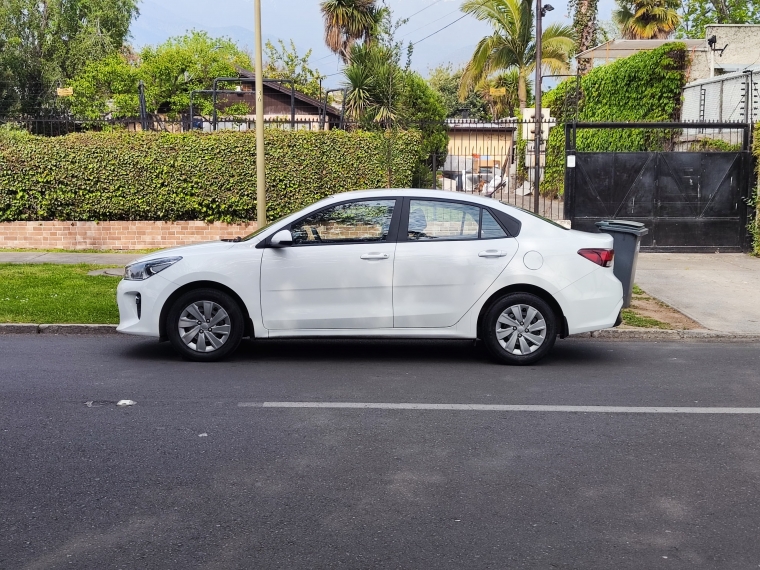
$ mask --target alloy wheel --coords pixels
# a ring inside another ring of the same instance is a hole
[[[530,305],[522,304],[516,304],[503,311],[497,320],[496,327],[496,337],[499,343],[508,353],[516,355],[528,355],[539,349],[546,339],[546,322],[540,311]]]
[[[232,328],[232,324],[228,314],[222,306],[212,301],[203,300],[194,302],[181,311],[178,323],[179,337],[187,347],[197,352],[207,353],[215,351],[222,347],[228,340]]]

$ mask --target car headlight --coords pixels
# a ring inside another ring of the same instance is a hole
[[[125,267],[124,280],[144,280],[164,270],[182,259],[182,257],[171,257],[167,258],[160,258],[131,264]]]

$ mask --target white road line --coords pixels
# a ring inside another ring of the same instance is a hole
[[[573,406],[551,405],[502,405],[480,404],[437,404],[415,403],[366,403],[344,402],[240,402],[237,407],[278,408],[309,408],[332,409],[377,409],[400,410],[443,410],[476,411],[533,412],[594,413],[633,413],[658,414],[760,414],[760,408],[723,407],[650,407],[612,406]]]

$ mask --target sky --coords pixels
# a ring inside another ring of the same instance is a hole
[[[488,26],[468,16],[441,30],[462,16],[459,10],[462,0],[385,0],[394,13],[394,19],[409,18],[408,22],[397,31],[397,40],[415,43],[412,67],[424,76],[428,75],[429,70],[443,64],[461,65],[468,61],[478,41],[491,32]],[[140,16],[131,26],[132,42],[136,47],[160,43],[172,36],[180,35],[191,29],[204,30],[215,37],[227,36],[251,51],[254,44],[253,21],[253,0],[216,0],[212,3],[207,0],[142,0],[140,4]],[[319,9],[319,0],[262,0],[262,34],[264,41],[282,39],[286,42],[293,40],[300,55],[312,49],[310,64],[327,77],[324,82],[325,87],[338,87],[342,81],[340,60],[330,52],[324,44],[322,19]],[[572,23],[567,11],[567,0],[548,0],[556,8],[546,16],[545,22]],[[610,19],[615,0],[599,0],[598,20]]]

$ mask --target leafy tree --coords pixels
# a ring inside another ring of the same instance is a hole
[[[483,98],[482,93],[470,86],[464,99],[460,101],[459,92],[463,69],[455,69],[450,64],[433,68],[427,81],[432,89],[440,95],[445,110],[447,118],[460,118],[466,113],[468,117],[481,120],[490,120],[491,116],[489,102]]]
[[[681,6],[680,14],[681,18],[680,24],[676,31],[676,36],[680,38],[705,38],[705,27],[710,24],[760,24],[760,2],[756,0],[684,0]]]
[[[319,100],[322,95],[320,80],[324,78],[317,69],[312,69],[308,64],[313,50],[308,50],[303,57],[298,54],[294,43],[291,39],[288,47],[282,40],[278,40],[279,48],[267,41],[265,47],[266,60],[264,68],[264,76],[270,78],[289,79],[294,81],[296,89]]]
[[[665,39],[671,36],[681,22],[677,11],[680,6],[680,0],[617,0],[617,9],[613,11],[613,19],[620,29],[624,39]]]
[[[519,103],[518,91],[519,85],[519,73],[515,68],[489,79],[485,79],[478,84],[477,90],[490,107],[490,114],[493,119],[517,116],[520,108]],[[492,95],[491,89],[505,89],[505,95]],[[528,92],[528,99],[532,99],[532,93]]]
[[[383,18],[388,10],[384,8],[378,8],[374,0],[325,0],[319,5],[323,16],[325,32],[325,42],[329,49],[339,56],[347,63],[352,46],[359,40],[369,43],[376,34]]]
[[[498,72],[514,69],[518,71],[518,95],[520,110],[526,108],[528,77],[535,67],[536,59],[536,47],[534,33],[534,16],[531,2],[527,0],[466,0],[462,6],[462,11],[490,25],[493,30],[492,34],[480,40],[464,71],[460,88],[460,99],[465,97],[469,89]],[[556,74],[569,70],[569,55],[574,47],[574,33],[571,27],[552,23],[542,32],[542,64]]]
[[[0,76],[13,85],[12,94],[7,89],[3,95],[4,105],[3,112],[35,113],[52,102],[55,86],[75,75],[90,62],[114,53],[120,49],[128,35],[130,22],[138,13],[137,0],[4,0],[0,4],[0,45],[2,52],[0,59]]]
[[[251,68],[250,58],[230,40],[212,38],[205,32],[193,31],[183,36],[170,39],[157,47],[147,46],[137,54],[125,51],[88,64],[69,84],[74,90],[71,105],[72,111],[80,117],[98,118],[109,112],[114,117],[135,117],[139,109],[137,91],[138,81],[144,81],[147,111],[151,113],[164,113],[175,116],[186,111],[189,107],[191,91],[212,89],[213,78],[237,75],[236,66]],[[210,97],[195,97],[196,110],[203,115],[211,112]],[[245,113],[247,109],[238,105],[233,112],[239,114]],[[219,85],[220,89],[229,89],[230,85]]]

